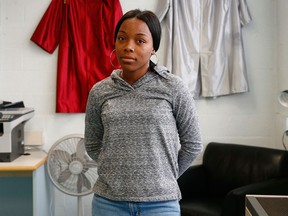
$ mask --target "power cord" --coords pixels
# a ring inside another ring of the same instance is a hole
[[[288,136],[288,130],[287,130],[283,132],[282,137],[282,144],[285,150],[287,150],[287,148],[285,144],[285,137]]]

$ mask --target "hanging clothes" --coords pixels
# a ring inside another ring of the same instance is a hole
[[[52,0],[50,4],[32,35],[31,40],[49,53],[53,53],[59,44],[57,70],[56,113],[80,113],[85,112],[88,95],[90,90],[95,83],[109,76],[114,68],[110,63],[110,54],[114,48],[114,41],[113,37],[116,24],[123,14],[119,0]]]
[[[242,39],[242,27],[247,24],[252,20],[247,4],[245,0],[159,0],[157,7],[156,12],[161,22],[165,20],[169,34],[166,47],[168,47],[165,65],[175,74],[181,77],[191,90],[195,98],[202,97],[213,97],[249,91],[248,90],[247,72]]]

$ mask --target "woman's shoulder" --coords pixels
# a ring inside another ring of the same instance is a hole
[[[172,73],[164,66],[157,66],[159,65],[155,66],[155,68],[154,68],[157,73],[162,77],[163,77],[165,81],[171,85],[179,86],[183,86],[184,84],[184,83],[181,77],[178,76]]]
[[[187,96],[193,98],[192,93],[184,82],[182,78],[170,72],[166,67],[162,66],[157,66],[156,65],[155,70],[161,77],[163,77],[162,81],[172,94],[177,97]]]
[[[92,88],[91,87],[91,91],[102,91],[108,88],[110,88],[111,84],[112,86],[112,80],[110,75],[109,77],[105,78],[102,80],[101,80],[94,84]]]

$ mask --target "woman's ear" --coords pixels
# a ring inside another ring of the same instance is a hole
[[[153,48],[151,55],[154,55],[156,53],[154,49]]]

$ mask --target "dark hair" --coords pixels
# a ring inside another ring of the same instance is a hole
[[[132,18],[136,18],[145,22],[147,25],[151,33],[153,40],[153,47],[155,51],[155,52],[159,49],[161,37],[161,25],[157,16],[152,12],[148,10],[140,11],[142,10],[136,9],[135,10],[131,10],[125,13],[118,22],[115,29],[114,40],[115,41],[116,41],[118,32],[123,22],[127,19]]]

